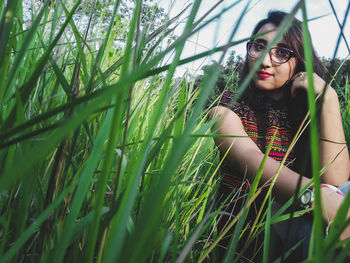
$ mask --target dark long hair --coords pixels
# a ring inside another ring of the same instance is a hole
[[[307,102],[306,92],[302,90],[298,90],[295,98],[291,98],[290,89],[292,82],[288,81],[281,87],[283,90],[283,100],[286,104],[288,108],[288,114],[292,127],[293,135],[295,134],[306,114],[308,109]],[[294,17],[290,27],[285,33],[283,37],[289,48],[293,50],[296,54],[297,62],[294,74],[305,71],[305,59],[303,47],[303,38],[301,22]],[[266,133],[266,124],[264,106],[266,99],[266,92],[258,89],[255,85],[253,81],[251,81],[240,100],[243,100],[251,106],[256,111],[259,131],[259,135],[262,135]],[[309,144],[309,133],[307,129],[299,140],[294,149],[297,157],[295,168],[293,169],[309,177],[310,168],[305,165],[309,159],[309,150],[304,147]],[[281,24],[283,20],[288,14],[281,11],[270,11],[267,17],[259,22],[255,27],[252,33],[252,38],[266,24],[271,23],[277,27]],[[317,55],[313,46],[312,47],[312,52],[314,68],[314,72],[321,77],[324,78],[325,72],[323,65]],[[240,79],[242,84],[249,72],[248,61],[248,55],[247,54]]]

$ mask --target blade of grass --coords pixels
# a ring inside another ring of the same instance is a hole
[[[242,209],[242,215],[238,220],[237,224],[230,242],[229,249],[224,261],[225,263],[229,262],[233,260],[233,257],[236,252],[236,250],[240,236],[242,231],[243,225],[245,221],[249,211],[250,206],[248,206],[249,201],[250,202],[257,190],[263,171],[266,161],[269,156],[269,154],[270,150],[271,152],[273,139],[272,139],[270,144],[269,144],[262,161],[255,176],[249,192],[248,196]],[[274,134],[273,138],[276,136],[277,130],[276,130]],[[234,259],[238,261],[238,258]]]
[[[170,185],[171,178],[176,170],[177,165],[181,160],[184,154],[195,141],[189,135],[189,134],[201,112],[207,97],[210,91],[209,87],[213,87],[212,84],[216,82],[216,78],[218,75],[218,68],[217,71],[210,75],[207,82],[202,88],[196,104],[193,113],[187,123],[183,134],[179,137],[175,137],[172,150],[168,157],[164,166],[167,168],[163,172],[151,194],[146,197],[141,209],[139,219],[133,236],[130,240],[130,244],[135,244],[127,255],[131,254],[130,262],[140,262],[140,259],[145,257],[143,250],[148,244],[149,240],[158,227],[162,210],[162,202]],[[201,129],[209,129],[210,127],[203,126]]]
[[[0,38],[0,47],[5,47],[0,50],[0,68],[2,68],[4,64],[4,61],[6,57],[7,46],[8,42],[9,44],[10,32],[12,32],[12,28],[14,21],[18,0],[14,0],[12,1],[7,1],[5,7],[4,12],[2,15],[0,26],[0,33],[1,31]],[[5,4],[5,2],[2,3]]]
[[[159,258],[159,261],[157,262],[164,262],[164,258],[169,247],[172,239],[172,235],[170,233],[166,233],[168,234],[165,237],[165,239],[163,243],[162,244],[161,250]]]
[[[106,36],[102,45],[97,55],[96,59],[92,65],[90,80],[87,87],[87,92],[91,91],[93,87],[93,81],[97,72],[98,67],[101,63],[104,56],[105,50],[106,47],[111,34],[118,8],[119,8],[120,0],[116,0],[115,4],[114,5],[112,16],[109,25]],[[126,58],[123,63],[123,65],[128,63]],[[126,49],[124,56],[127,56],[127,51]],[[127,49],[128,48],[128,44],[126,44]],[[128,29],[131,30],[131,28]],[[134,34],[134,32],[131,33]],[[130,35],[130,30],[129,33]]]
[[[95,195],[93,201],[94,210],[96,211],[93,223],[89,229],[89,238],[87,252],[88,250],[87,258],[87,262],[92,262],[95,251],[95,248],[99,229],[100,215],[102,215],[98,212],[102,209],[105,193],[106,186],[106,182],[111,169],[114,156],[114,150],[116,143],[119,138],[121,132],[122,118],[125,107],[123,103],[125,96],[123,94],[127,93],[128,90],[120,89],[117,94],[115,108],[114,106],[113,118],[105,158],[102,174],[97,186],[97,190]],[[132,59],[131,55],[137,19],[140,15],[141,7],[141,1],[137,0],[136,6],[134,10],[133,17],[130,24],[124,56],[124,61],[121,70],[121,76],[125,76],[129,72]],[[130,90],[130,86],[126,88]]]
[[[342,203],[337,212],[336,216],[333,221],[330,229],[328,234],[325,239],[324,245],[324,249],[327,251],[331,249],[336,243],[340,235],[346,227],[349,220],[347,220],[347,215],[349,210],[350,204],[350,195],[346,195]]]
[[[350,241],[349,239],[345,241],[342,248],[340,252],[333,262],[334,263],[340,263],[345,262],[349,260],[350,246]]]
[[[194,232],[181,252],[175,263],[180,263],[184,262],[188,254],[193,246],[195,242],[198,238],[205,224],[211,215],[210,211],[212,210],[214,204],[213,202],[209,210]]]
[[[0,25],[0,47],[2,47],[0,50],[0,103],[2,102],[5,91],[7,76],[10,66],[10,56],[9,56],[11,48],[10,43],[11,45],[10,38],[10,34],[13,30],[14,25],[15,21],[16,8],[18,4],[18,0],[14,0],[12,1],[7,1],[1,20]]]
[[[54,256],[54,262],[61,262],[66,250],[70,243],[73,233],[74,226],[84,201],[86,197],[86,194],[92,181],[92,177],[99,162],[104,147],[104,143],[108,135],[110,128],[112,116],[112,112],[108,111],[106,118],[100,130],[91,153],[89,157],[81,174],[77,189],[74,195],[70,208],[70,212],[67,217],[64,224],[62,233],[66,233],[59,238],[58,246],[53,250]]]
[[[35,39],[36,33],[37,32],[39,27],[40,27],[40,23],[45,12],[48,6],[49,1],[45,1],[44,4],[39,13],[36,17],[30,29],[26,34],[24,38],[24,40],[20,50],[18,52],[15,57],[14,62],[9,73],[8,72],[7,81],[7,89],[11,89],[10,88],[13,84],[13,83],[16,79],[18,73],[21,68],[21,65],[24,63],[25,59],[25,54],[28,50],[28,49],[32,47],[32,44]],[[2,101],[2,97],[0,97],[0,102]]]
[[[265,227],[264,241],[263,256],[263,263],[267,263],[269,258],[270,240],[271,221],[271,206],[272,202],[271,195],[269,195],[269,200],[267,209],[267,213]]]
[[[69,84],[63,73],[56,63],[54,59],[51,56],[51,63],[54,71],[57,77],[57,79],[61,85],[67,96],[67,97],[71,97],[73,93],[72,94],[72,89],[71,89]]]
[[[53,213],[57,206],[61,204],[61,203],[67,195],[73,188],[76,184],[72,184],[65,189],[42,213],[38,217],[22,234],[11,247],[1,258],[0,262],[7,262],[12,259],[11,258],[15,256],[16,254],[30,237],[34,234],[45,220]]]
[[[32,72],[30,77],[26,84],[22,88],[19,95],[22,102],[27,101],[30,94],[34,88],[36,83],[44,68],[48,60],[53,49],[56,45],[63,33],[66,27],[73,15],[75,11],[78,7],[81,1],[82,0],[77,0],[76,4],[73,7],[60,29],[55,39],[50,44],[48,48],[45,53],[41,56],[36,65],[37,65]],[[17,115],[16,111],[17,107],[14,107],[4,123],[1,127],[12,127],[15,122],[16,124],[16,115]]]
[[[120,209],[111,223],[111,227],[108,240],[106,246],[106,252],[104,262],[113,262],[117,258],[118,258],[121,251],[121,245],[125,235],[125,217],[130,214],[132,205],[133,205],[136,195],[138,180],[141,171],[144,170],[145,157],[141,157],[135,162],[135,168],[132,172],[128,187],[123,197]],[[149,130],[145,137],[146,138],[142,146],[140,151],[147,155],[150,140],[154,132],[154,128],[158,122],[159,116],[163,113],[163,109],[166,101],[172,77],[179,60],[185,42],[182,40],[181,44],[177,46],[174,61],[169,71],[164,83],[163,88],[158,101],[156,110],[153,113],[150,121]],[[184,31],[183,35],[187,35],[199,6],[199,1],[196,1],[193,7]],[[146,257],[145,253],[133,253],[133,259],[130,259],[130,262],[138,257]],[[138,241],[138,245],[135,251],[138,251],[141,244],[143,244],[145,239],[142,242]],[[147,228],[153,228],[155,221],[152,221]],[[158,196],[156,203],[160,201],[161,197]],[[144,212],[140,212],[141,219],[144,216],[141,216]],[[152,205],[152,210],[156,207]],[[145,228],[141,231],[147,230]],[[165,175],[165,179],[167,179]]]
[[[306,68],[308,83],[308,87],[307,92],[308,96],[308,102],[310,114],[310,139],[311,153],[312,171],[312,175],[314,186],[315,201],[314,212],[315,241],[315,249],[316,261],[320,262],[322,261],[324,252],[323,247],[323,228],[321,199],[320,186],[320,164],[319,145],[318,126],[316,113],[315,96],[314,88],[313,69],[313,63],[311,47],[311,42],[309,33],[307,25],[307,16],[306,9],[304,1],[302,7],[303,20],[302,24],[303,34],[303,39],[304,49],[306,64]]]
[[[85,102],[99,95],[103,92],[99,90],[95,92],[87,94],[67,103],[66,105],[59,106],[43,114],[33,118],[22,124],[19,124],[18,126],[11,129],[10,127],[3,127],[3,131],[0,135],[0,139],[3,140],[8,136],[14,134],[40,122],[48,118],[60,113],[64,111],[68,108]],[[195,60],[226,49],[231,46],[244,42],[248,40],[248,38],[235,42],[231,42],[228,44],[221,47],[216,48],[188,58],[180,61],[179,64],[180,65],[191,62]],[[131,79],[134,81],[160,73],[164,71],[168,70],[170,65],[168,65],[157,69],[146,71],[148,70],[142,70],[143,74],[133,74],[130,76],[137,76],[139,77]],[[117,65],[118,66],[122,65],[122,61],[119,61]],[[151,65],[155,63],[153,60]],[[114,71],[117,68],[113,68]]]
[[[31,165],[35,162],[38,161],[44,152],[49,150],[58,141],[63,138],[62,135],[69,132],[69,125],[72,125],[72,128],[77,127],[76,121],[79,120],[81,121],[91,113],[97,110],[99,106],[103,101],[103,100],[111,97],[117,90],[126,85],[129,85],[144,76],[144,73],[157,63],[161,58],[160,54],[154,58],[148,63],[142,67],[136,68],[130,73],[123,77],[115,84],[105,88],[103,90],[99,90],[91,94],[88,94],[79,98],[75,99],[74,103],[68,102],[67,104],[52,111],[50,114],[55,113],[60,109],[66,108],[69,105],[74,105],[78,102],[90,101],[85,105],[84,109],[77,109],[75,114],[71,120],[67,120],[65,125],[60,129],[54,132],[56,137],[49,136],[46,142],[50,142],[43,145],[42,149],[38,147],[40,154],[36,155],[30,155],[30,162],[25,162],[23,166],[15,166],[11,168],[7,171],[14,175],[10,177],[4,178],[5,177],[0,178],[0,189],[3,189],[16,180],[23,172],[28,170]],[[152,122],[156,123],[159,117],[155,117]],[[162,97],[161,101],[164,101],[165,96]],[[161,110],[157,113],[160,114]],[[164,102],[163,103],[160,105],[164,105]],[[51,141],[48,139],[51,138]],[[17,171],[20,170],[21,172]],[[170,84],[170,78],[169,81]]]

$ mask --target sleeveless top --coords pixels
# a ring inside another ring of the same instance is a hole
[[[225,91],[220,101],[220,105],[229,108],[238,115],[247,134],[256,144],[263,154],[267,149],[273,138],[274,133],[276,132],[269,155],[268,156],[280,162],[284,158],[293,138],[292,126],[291,125],[288,116],[288,109],[286,105],[283,101],[276,101],[267,97],[263,109],[258,112],[251,107],[242,99],[240,101],[233,104],[234,97],[234,93],[229,91]],[[223,186],[235,189],[242,187],[247,189],[250,185],[248,179],[244,179],[241,172],[235,171],[232,167],[228,167],[227,163],[224,161],[221,171],[223,175],[223,179],[222,182]],[[284,165],[292,169],[293,169],[295,158],[295,152],[292,150],[287,157]]]

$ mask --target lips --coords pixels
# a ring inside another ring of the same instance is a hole
[[[265,79],[273,76],[273,75],[267,72],[263,71],[258,71],[257,73],[258,77]]]

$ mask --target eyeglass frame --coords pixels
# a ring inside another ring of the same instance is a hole
[[[275,63],[280,65],[286,63],[293,57],[297,57],[297,54],[292,50],[288,48],[275,46],[275,47],[270,48],[270,50],[268,52],[270,59]],[[289,57],[286,61],[281,63],[274,60],[271,55],[271,50],[273,50],[274,49],[280,49],[284,50],[289,51],[291,55]],[[256,41],[249,41],[248,43],[247,41],[246,47],[248,56],[252,58],[256,59],[259,57],[254,57],[249,54],[249,50],[251,45],[254,44],[256,44],[264,46],[265,45]]]

